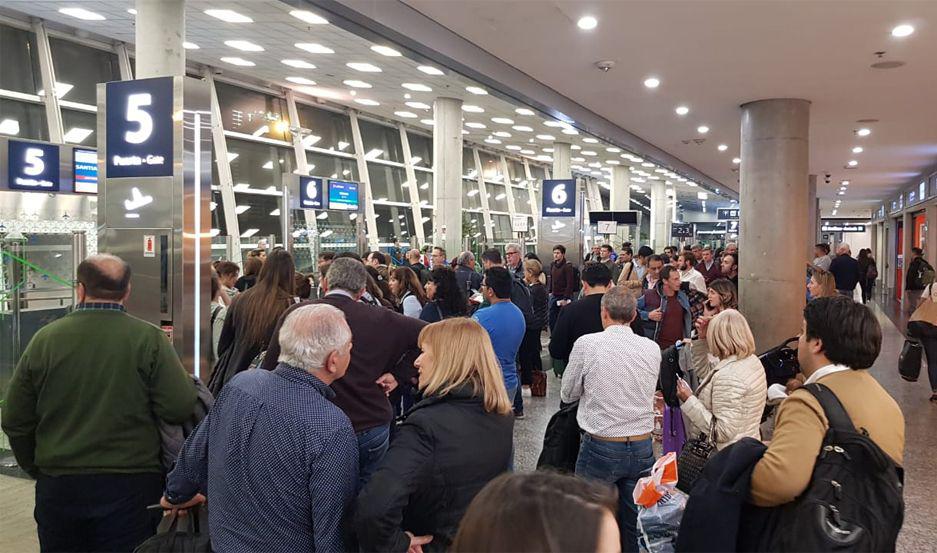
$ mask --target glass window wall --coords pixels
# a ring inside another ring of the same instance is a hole
[[[342,158],[309,151],[307,149],[306,154],[307,163],[310,175],[318,176],[326,178],[340,179],[355,181],[359,180],[357,165],[355,159]]]
[[[355,153],[349,115],[342,113],[338,113],[298,103],[297,108],[301,127],[311,129],[311,134],[303,136],[303,143],[305,147],[313,147],[342,152],[351,154]]]
[[[410,203],[410,189],[406,177],[406,171],[402,168],[372,163],[368,163],[368,171],[370,178],[372,198],[375,203],[382,202],[389,202]]]
[[[433,173],[430,172],[416,171],[415,175],[418,186],[418,191],[419,201],[421,205],[426,206],[432,205],[433,201]]]
[[[529,191],[526,187],[522,188],[516,187],[512,189],[514,197],[515,211],[520,214],[533,214]]]
[[[259,92],[216,81],[216,89],[222,117],[222,125],[225,130],[266,138],[288,141],[293,140],[289,131],[290,124],[286,103],[284,99]]]
[[[64,109],[63,108],[62,113],[64,132],[65,143],[78,144],[91,147],[96,147],[97,117],[95,113]]]
[[[513,238],[511,223],[511,219],[509,215],[496,214],[492,214],[491,218],[493,225],[493,240],[499,243],[511,241]]]
[[[407,134],[410,147],[413,165],[416,167],[433,168],[433,138],[424,135],[408,132]]]
[[[48,127],[46,122],[45,109],[42,105],[0,98],[0,135],[27,139],[48,140]],[[0,69],[0,74],[4,73]]]
[[[0,51],[3,57],[2,70],[0,74],[0,89],[29,94],[37,94],[41,87],[41,76],[38,62],[36,37],[34,33],[4,25],[0,25]]]
[[[282,184],[282,173],[294,171],[295,166],[292,150],[288,148],[228,138],[227,143],[231,170],[234,187],[239,226],[243,243],[251,244],[271,234],[275,235],[282,241],[279,219],[280,192]]]
[[[506,158],[508,170],[508,174],[511,184],[516,185],[525,185],[527,179],[523,163],[518,160],[510,158]]]
[[[404,159],[399,130],[394,127],[390,127],[359,118],[359,125],[366,158],[370,160],[375,159],[404,163]]]
[[[477,179],[463,179],[463,191],[466,193],[462,203],[463,209],[482,209],[482,206]]]
[[[403,242],[409,242],[415,234],[415,228],[412,215],[412,210],[408,207],[404,207],[385,205],[374,205],[377,229],[380,243],[385,244],[393,243],[396,238]]]
[[[97,104],[97,84],[121,79],[117,57],[115,53],[94,48],[62,39],[50,37],[50,46],[57,84],[56,91],[60,101],[71,101],[93,106]]]
[[[505,186],[488,182],[486,184],[486,189],[489,197],[488,198],[489,210],[494,211],[509,212],[509,206]]]
[[[500,157],[488,153],[483,151],[479,151],[479,156],[482,168],[483,176],[486,181],[497,183],[504,183],[505,179],[502,169],[502,165],[500,161]]]

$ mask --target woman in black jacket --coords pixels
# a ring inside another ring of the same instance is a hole
[[[437,267],[431,271],[431,279],[426,283],[425,288],[428,301],[424,305],[419,318],[424,321],[431,323],[454,317],[468,316],[467,299],[458,285],[455,273],[450,267]]]
[[[548,309],[548,294],[542,280],[542,265],[537,259],[529,259],[524,262],[524,281],[529,287],[533,318],[526,331],[518,353],[521,386],[513,399],[515,417],[524,418],[523,393],[524,389],[530,390],[535,376],[542,378],[541,341],[541,334],[547,323]]]
[[[422,353],[414,364],[419,369],[419,387],[425,397],[409,411],[382,463],[358,497],[355,524],[360,546],[363,551],[387,551],[404,552],[413,546],[421,545],[424,551],[446,551],[454,537],[462,517],[473,498],[489,481],[508,470],[512,456],[513,418],[502,375],[487,332],[475,320],[455,318],[429,325],[420,333],[419,343]]]

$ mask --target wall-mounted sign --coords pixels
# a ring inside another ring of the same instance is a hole
[[[597,230],[598,234],[605,235],[611,235],[617,233],[617,221],[597,221]]]
[[[173,79],[169,77],[106,83],[106,174],[108,178],[125,177],[173,176]]]
[[[59,150],[59,145],[9,140],[8,145],[8,184],[10,189],[30,191],[47,191],[54,192],[59,190],[60,183]]]
[[[717,208],[717,220],[724,221],[739,220],[740,208]]]
[[[917,190],[913,190],[908,193],[908,205],[910,205],[914,204],[917,200]]]
[[[821,227],[821,232],[832,232],[855,233],[862,233],[866,231],[866,225],[856,224],[827,223],[823,223]]]
[[[73,161],[72,166],[73,174],[74,192],[79,193],[96,194],[98,191],[98,176],[97,155],[95,150],[88,150],[76,148],[73,151]]]
[[[693,227],[692,223],[672,223],[671,228],[671,236],[675,238],[693,238]]]
[[[327,209],[336,210],[357,211],[359,206],[359,198],[358,183],[354,182],[333,180],[328,180],[328,205]]]
[[[314,177],[301,177],[299,179],[299,191],[300,207],[303,209],[323,209],[323,179]]]
[[[738,234],[739,230],[739,220],[731,220],[726,222],[726,232],[729,234]]]
[[[926,180],[919,183],[918,197],[919,201],[923,201],[927,196],[927,182]]]
[[[613,221],[620,225],[639,225],[639,212],[635,210],[627,210],[623,211],[588,211],[589,224],[597,224],[602,221]]]
[[[543,196],[542,217],[575,217],[576,205],[576,183],[575,179],[556,179],[552,180],[544,180],[542,188]]]
[[[524,215],[518,215],[516,214],[512,216],[512,232],[516,232],[521,233],[529,231],[529,220],[528,216]]]

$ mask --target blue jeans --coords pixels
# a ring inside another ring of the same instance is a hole
[[[389,425],[382,425],[356,433],[359,453],[359,472],[358,487],[359,491],[363,488],[379,465],[386,453],[389,447],[389,435],[390,437]]]
[[[649,470],[655,461],[651,439],[635,442],[604,442],[584,433],[581,440],[581,444],[575,470],[577,476],[609,483],[617,487],[619,495],[619,505],[618,520],[621,536],[622,552],[638,552],[638,541],[636,524],[637,508],[633,501],[633,490],[642,473]]]

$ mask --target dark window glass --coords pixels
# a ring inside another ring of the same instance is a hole
[[[532,207],[530,203],[530,196],[528,188],[520,188],[516,187],[512,189],[514,197],[515,207],[516,212],[520,214],[528,214],[532,213]]]
[[[463,153],[462,170],[463,178],[469,179],[473,179],[477,178],[477,173],[473,150],[470,148],[463,148]]]
[[[421,210],[422,221],[424,233],[424,237],[427,243],[431,243],[434,241],[433,228],[433,210],[425,208]]]
[[[381,243],[392,243],[396,237],[402,241],[411,239],[411,236],[415,235],[415,229],[412,217],[412,210],[408,207],[403,207],[383,205],[374,205],[378,236]]]
[[[0,24],[0,52],[2,52],[2,60],[0,74],[0,89],[9,90],[29,94],[36,94],[41,88],[41,76],[38,62],[36,38],[34,33]]]
[[[301,104],[297,104],[300,126],[311,131],[309,135],[303,134],[303,144],[307,147],[314,147],[350,153],[355,153],[349,116],[347,114],[337,113]]]
[[[502,165],[500,161],[500,157],[493,155],[483,151],[479,151],[479,156],[482,168],[483,174],[485,180],[497,183],[503,183],[505,178],[503,174]]]
[[[433,166],[433,138],[422,135],[409,132],[407,134],[414,166],[432,168]]]
[[[541,166],[530,164],[529,165],[531,176],[535,180],[535,184],[539,190],[540,181],[546,179],[544,168]]]
[[[497,214],[492,214],[491,217],[493,225],[493,240],[497,242],[506,242],[513,239],[510,216]]]
[[[86,146],[96,147],[97,117],[95,113],[91,113],[73,110],[63,109],[62,112],[63,124],[65,133],[64,137],[66,143],[75,144],[79,144]]]
[[[373,163],[368,163],[368,168],[371,184],[371,192],[373,201],[378,202],[410,202],[409,187],[407,183],[405,169]]]
[[[419,201],[421,205],[432,205],[433,201],[433,188],[434,184],[433,179],[433,174],[428,172],[415,171],[415,175],[418,186],[418,191]]]
[[[507,191],[503,185],[496,184],[490,183],[486,183],[486,188],[488,195],[488,203],[490,211],[498,211],[507,212],[509,206],[507,198]]]
[[[60,100],[76,102],[91,105],[97,105],[97,84],[121,80],[117,56],[113,52],[101,50],[66,40],[50,37],[50,45],[55,73],[57,94]]]
[[[259,239],[274,233],[282,241],[279,219],[280,193],[282,182],[282,174],[292,172],[295,167],[292,149],[234,139],[227,139],[229,158],[237,205],[239,229],[244,243],[255,243]]]
[[[378,159],[400,163],[404,162],[400,137],[400,131],[394,127],[390,127],[368,121],[363,119],[359,119],[359,126],[366,157],[370,159]]]
[[[463,179],[463,189],[465,192],[462,205],[463,209],[481,209],[482,207],[477,180],[473,179]]]
[[[293,140],[289,131],[290,124],[285,100],[277,97],[221,82],[216,82],[216,89],[222,117],[222,124],[225,130],[262,137],[288,141]]]
[[[39,140],[48,140],[48,129],[46,121],[44,106],[40,105],[0,98],[0,135]]]
[[[342,180],[359,181],[356,161],[352,159],[342,158],[306,151],[306,157],[310,175]]]
[[[523,163],[517,159],[506,158],[510,180],[512,184],[519,185],[527,180]]]

